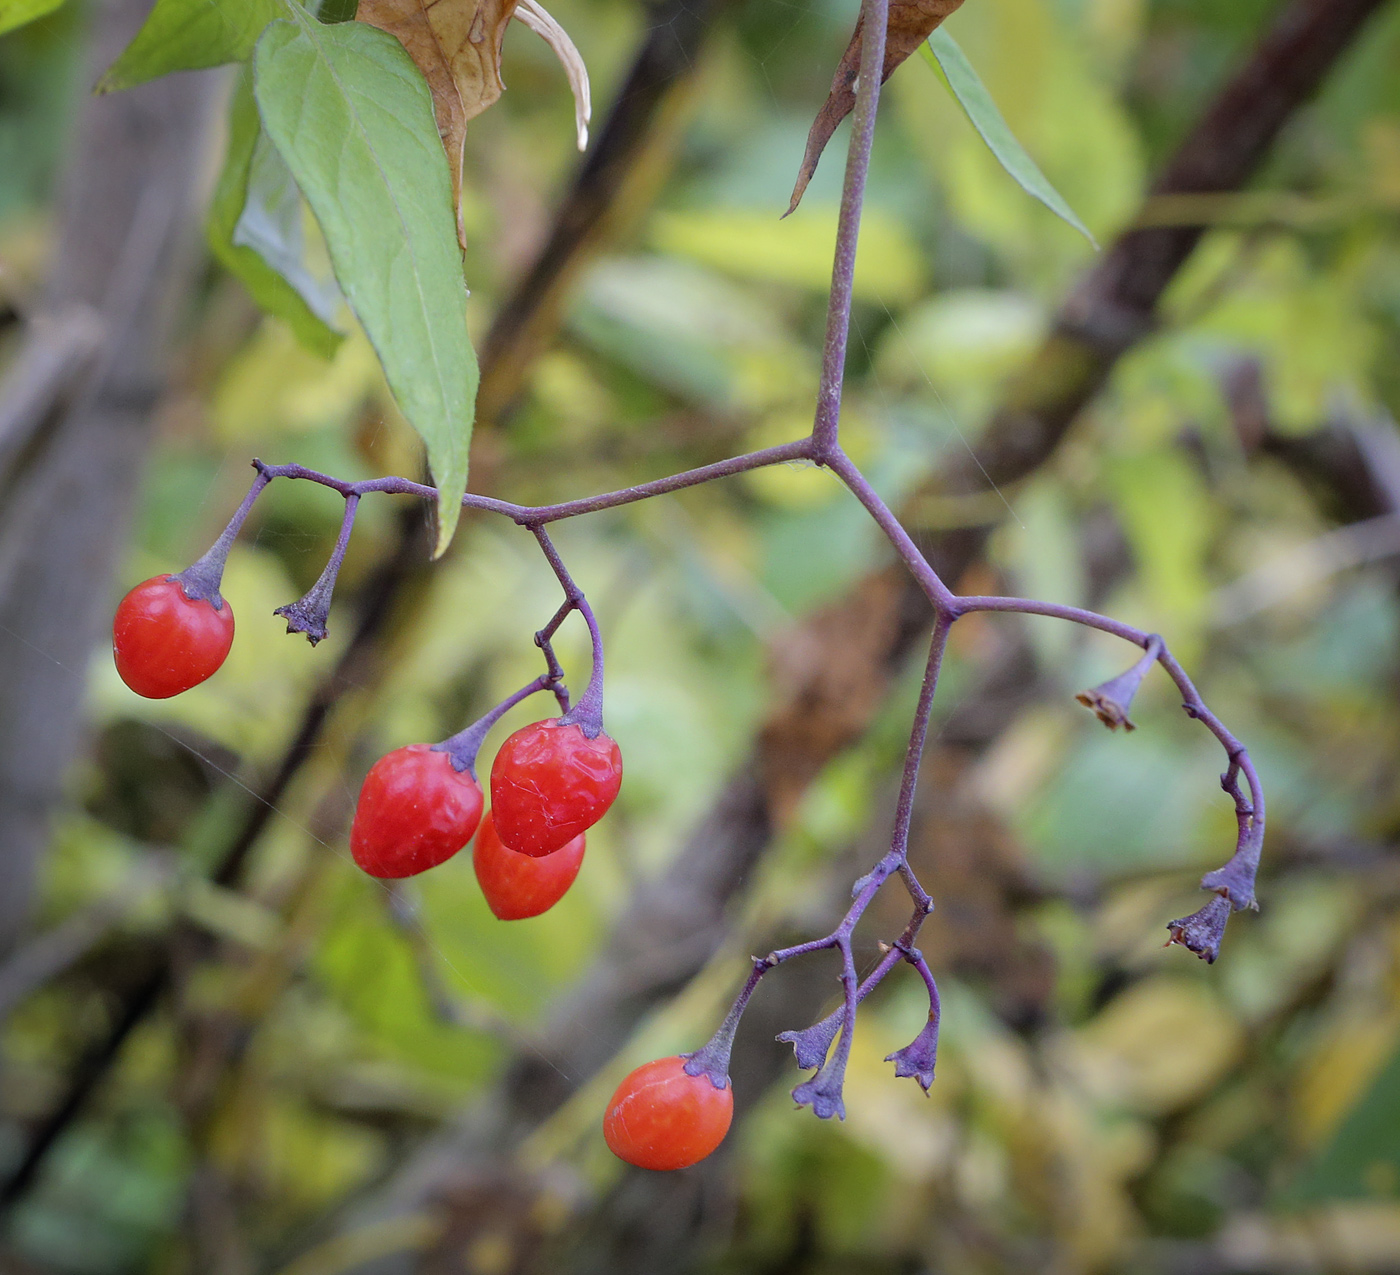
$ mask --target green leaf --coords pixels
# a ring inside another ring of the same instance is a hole
[[[1013,134],[985,86],[953,37],[942,26],[934,31],[920,51],[926,61],[937,71],[1001,166],[1024,190],[1085,237],[1096,249],[1098,245],[1093,235],[1046,178]]]
[[[1341,1122],[1331,1140],[1285,1198],[1290,1204],[1320,1200],[1393,1196],[1400,1179],[1400,1051],[1395,1053],[1361,1099]]]
[[[247,59],[263,29],[284,10],[280,0],[158,0],[135,38],[98,83],[98,93],[126,89],[173,71],[200,69]]]
[[[437,554],[445,549],[456,526],[466,482],[478,371],[466,324],[466,296],[449,175],[426,82],[398,41],[379,30],[355,22],[326,26],[295,10],[294,21],[274,22],[259,42],[254,57],[254,90],[264,125],[319,220],[339,284],[374,347],[402,412],[424,440],[439,493]]]
[[[318,280],[304,265],[301,229],[301,197],[289,170],[261,128],[253,95],[251,72],[246,71],[239,77],[230,106],[227,156],[213,198],[207,229],[208,244],[218,260],[241,280],[261,309],[286,321],[306,348],[327,358],[335,352],[343,337],[332,325],[341,297],[333,282]]]
[[[0,35],[29,23],[55,10],[62,4],[64,0],[0,0]]]

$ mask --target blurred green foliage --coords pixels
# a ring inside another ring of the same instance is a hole
[[[1131,353],[1050,468],[996,500],[993,569],[1008,588],[1103,610],[1166,636],[1218,712],[1254,751],[1273,805],[1260,915],[1238,917],[1214,968],[1160,947],[1165,919],[1192,908],[1194,877],[1228,852],[1234,820],[1216,782],[1221,760],[1158,677],[1145,684],[1132,735],[1107,735],[1071,695],[1121,668],[1121,649],[1041,620],[959,625],[939,714],[945,722],[1006,640],[1025,641],[1056,697],[1029,703],[977,762],[970,784],[1033,890],[996,905],[1050,968],[1044,1019],[1030,1028],[1002,1014],[996,978],[961,968],[934,915],[927,945],[947,988],[940,1075],[928,1100],[879,1060],[917,1030],[921,1005],[898,977],[862,1021],[841,1126],[793,1113],[780,1086],[732,1137],[738,1208],[711,1265],[723,1271],[1144,1271],[1206,1252],[1217,1270],[1392,1270],[1400,1261],[1400,904],[1394,866],[1400,823],[1399,611],[1392,565],[1308,574],[1311,546],[1334,524],[1292,471],[1240,448],[1220,380],[1231,359],[1257,358],[1272,425],[1293,438],[1345,420],[1395,435],[1400,391],[1400,9],[1392,5],[1287,134],[1237,220],[1211,233],[1171,292],[1162,331]],[[200,1129],[184,1118],[182,1036],[168,1013],[141,1027],[114,1076],[11,1222],[6,1243],[41,1269],[92,1275],[181,1269],[191,1165],[207,1156],[235,1183],[249,1242],[265,1265],[314,1239],[319,1221],[377,1182],[494,1075],[511,1028],[535,1023],[599,950],[634,884],[667,863],[745,753],[763,707],[770,642],[884,556],[878,535],[826,472],[791,466],[560,526],[557,543],[603,619],[609,658],[607,716],[629,776],[571,894],[547,916],[506,926],[490,917],[463,855],[420,881],[429,962],[479,1029],[442,1022],[414,954],[338,837],[319,839],[319,806],[351,797],[372,758],[395,745],[447,735],[538,671],[531,635],[555,610],[558,589],[525,532],[468,517],[379,684],[352,694],[258,848],[248,900],[190,883],[230,823],[219,777],[258,775],[289,738],[297,707],[347,639],[343,613],[314,653],[270,616],[314,581],[336,535],[340,503],[326,490],[278,484],[261,501],[225,578],[239,637],[220,676],[173,702],[139,701],[100,657],[88,674],[96,742],[73,778],[48,867],[42,925],[51,926],[121,889],[155,855],[174,865],[85,960],[23,1001],[8,1019],[0,1075],[0,1157],[12,1158],[175,915],[194,916],[227,938],[231,955],[194,989],[205,1011],[256,1005],[255,1028]],[[700,68],[678,156],[650,212],[578,281],[559,338],[532,367],[520,412],[482,441],[491,490],[525,502],[578,497],[800,434],[811,414],[841,161],[829,154],[797,215],[778,224],[809,122],[849,32],[851,5],[748,2],[723,23]],[[914,59],[893,76],[876,146],[859,263],[845,428],[853,455],[891,499],[972,440],[1092,249],[1007,179],[930,69]],[[948,25],[1039,166],[1104,243],[1133,217],[1145,182],[1271,10],[1264,0],[971,0]],[[166,398],[123,585],[186,564],[212,540],[249,480],[248,459],[296,460],[347,477],[417,472],[422,459],[359,332],[321,361],[211,264]],[[547,48],[520,27],[507,40],[504,101],[472,124],[467,146],[469,322],[478,335],[531,251],[574,160],[569,92]],[[694,1047],[709,1031],[756,918],[799,924],[826,867],[885,812],[914,690],[908,678],[864,743],[825,773],[745,900],[735,944],[699,989],[617,1051]],[[80,88],[82,18],[72,5],[0,41],[0,301],[19,310],[41,289],[58,158]],[[566,0],[555,6],[608,102],[646,18],[631,2]],[[593,1105],[588,1122],[561,1117],[544,1142],[589,1193],[613,1180]],[[341,580],[347,598],[392,538],[396,508],[367,500]],[[574,683],[586,676],[587,644],[570,622],[558,647]],[[1091,542],[1106,525],[1123,567],[1104,576]],[[1274,583],[1242,609],[1238,581],[1263,570]],[[492,734],[489,749],[533,712],[525,707]]]

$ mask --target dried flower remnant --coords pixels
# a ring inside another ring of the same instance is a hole
[[[826,1018],[805,1029],[784,1031],[777,1036],[776,1040],[793,1046],[797,1066],[804,1070],[818,1069],[823,1065],[843,1021],[845,1009],[838,1009]]]
[[[360,497],[353,493],[347,496],[343,520],[334,551],[322,573],[310,590],[297,601],[275,608],[274,614],[287,620],[287,634],[299,633],[304,634],[313,647],[328,636],[328,619],[334,588],[351,536]]]
[[[1129,732],[1137,728],[1128,715],[1133,700],[1144,678],[1161,653],[1162,645],[1160,638],[1154,635],[1150,640],[1145,654],[1139,661],[1124,673],[1076,696],[1077,701],[1094,712],[1101,722],[1111,730],[1117,730],[1120,726]]]
[[[926,1094],[934,1081],[939,1032],[939,1018],[932,1010],[926,1025],[909,1045],[886,1056],[885,1062],[895,1062],[895,1074],[897,1078],[910,1077],[916,1079]]]
[[[817,1075],[795,1087],[792,1091],[792,1099],[800,1106],[810,1106],[814,1114],[820,1119],[829,1119],[834,1116],[844,1121],[846,1114],[843,1097],[845,1059],[834,1059],[832,1065],[823,1068]]]
[[[1226,924],[1232,911],[1231,903],[1224,894],[1217,894],[1202,909],[1187,917],[1177,919],[1167,923],[1170,935],[1167,945],[1180,944],[1208,963],[1213,963],[1217,959]]]

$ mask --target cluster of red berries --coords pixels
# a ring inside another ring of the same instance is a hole
[[[605,814],[621,788],[621,755],[616,743],[600,731],[593,736],[566,718],[538,721],[511,734],[497,753],[490,776],[492,808],[483,818],[483,795],[471,763],[443,745],[412,744],[387,753],[369,770],[360,793],[350,837],[351,853],[361,869],[378,878],[398,879],[416,875],[451,858],[475,837],[473,868],[493,914],[506,921],[541,915],[561,899],[578,875],[585,850],[585,831]],[[177,576],[159,576],[139,584],[120,602],[113,624],[114,659],[120,676],[131,689],[148,698],[169,698],[203,682],[221,667],[231,647],[235,624],[230,606],[220,598],[190,598]],[[622,1160],[645,1169],[667,1170],[689,1167],[710,1154],[724,1138],[732,1119],[733,1091],[707,1074],[689,1075],[684,1058],[670,1057],[649,1062],[626,1077],[608,1105],[603,1126],[607,1144]]]
[[[351,832],[351,851],[356,863],[370,875],[391,880],[415,875],[454,856],[475,834],[474,867],[493,914],[506,921],[539,915],[560,900],[578,874],[585,848],[584,832],[601,818],[617,796],[621,781],[621,756],[615,742],[601,732],[591,739],[579,724],[548,718],[513,733],[498,751],[491,773],[492,810],[482,819],[483,795],[469,765],[462,766],[447,748],[416,743],[393,751],[374,764],[363,783]]]
[[[491,774],[492,811],[483,819],[483,795],[469,762],[463,766],[446,748],[415,744],[394,750],[374,764],[363,783],[351,833],[351,850],[356,863],[370,875],[391,880],[412,876],[448,860],[476,836],[474,868],[492,912],[504,921],[536,916],[550,909],[574,883],[585,851],[584,831],[600,819],[616,798],[621,782],[621,755],[614,741],[601,732],[591,739],[580,725],[551,718],[520,729],[499,750]],[[160,575],[137,586],[120,603],[113,622],[113,653],[119,674],[131,689],[148,698],[170,698],[206,680],[223,664],[233,641],[234,619],[228,602],[188,597],[178,577]]]

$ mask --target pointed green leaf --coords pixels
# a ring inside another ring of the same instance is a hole
[[[333,354],[343,337],[332,327],[340,299],[339,290],[313,277],[302,261],[300,194],[283,160],[262,131],[253,95],[251,71],[244,70],[235,88],[230,105],[227,154],[212,203],[206,235],[216,258],[239,279],[262,309],[286,321],[305,347],[327,358]]]
[[[99,93],[129,88],[170,72],[204,68],[247,59],[263,29],[283,11],[281,0],[158,0],[135,38],[97,84]]]
[[[427,84],[397,39],[355,21],[327,26],[295,10],[293,20],[273,23],[259,42],[254,57],[254,89],[264,128],[287,164],[320,223],[341,288],[375,348],[400,409],[424,440],[439,493],[437,553],[443,552],[455,528],[466,481],[478,372],[466,325],[466,296],[449,174]]]
[[[62,4],[64,0],[0,0],[0,35],[29,23],[55,10]]]
[[[1097,240],[1041,171],[1013,134],[984,84],[952,36],[940,26],[920,50],[925,59],[938,73],[1004,170],[1028,193],[1081,234],[1097,249]]]

